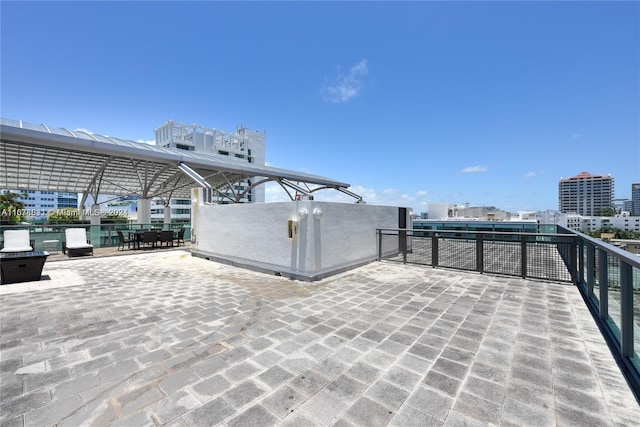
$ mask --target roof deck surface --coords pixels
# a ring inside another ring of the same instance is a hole
[[[317,282],[305,283],[231,267],[192,257],[186,249],[111,257],[88,257],[45,264],[46,281],[0,286],[1,358],[0,426],[151,426],[272,425],[329,426],[494,425],[579,426],[638,425],[640,410],[577,289],[573,285],[378,262]]]

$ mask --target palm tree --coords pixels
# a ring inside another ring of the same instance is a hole
[[[0,224],[16,224],[20,222],[24,219],[24,203],[17,199],[22,197],[26,197],[26,194],[14,193],[9,191],[2,194],[0,194]]]

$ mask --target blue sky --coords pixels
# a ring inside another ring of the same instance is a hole
[[[170,119],[233,131],[238,124],[267,133],[267,161],[269,165],[316,174],[347,182],[370,203],[409,206],[421,213],[431,201],[492,206],[511,211],[557,209],[557,180],[586,171],[615,177],[617,198],[630,197],[631,182],[640,182],[640,2],[62,2],[1,2],[1,117],[104,134],[132,140],[153,140],[155,128]],[[267,190],[267,200],[280,200],[283,194]],[[326,191],[323,198],[333,200],[335,194]]]

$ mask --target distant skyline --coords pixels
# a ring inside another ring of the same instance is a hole
[[[0,104],[2,117],[143,141],[154,140],[154,129],[169,119],[232,131],[238,124],[267,133],[266,157],[268,165],[321,175],[347,183],[369,203],[409,206],[417,213],[427,210],[428,202],[492,206],[509,211],[558,209],[558,180],[586,171],[615,177],[615,198],[631,198],[631,184],[640,182],[640,2],[37,2],[1,1]],[[267,201],[285,200],[280,188],[266,187]],[[353,201],[332,192],[320,192],[318,199]]]

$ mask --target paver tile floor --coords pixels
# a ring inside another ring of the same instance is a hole
[[[315,426],[565,425],[588,426],[639,425],[640,410],[577,290],[572,285],[377,262],[318,282],[304,283],[193,258],[186,249],[101,258],[82,258],[44,264],[45,281],[0,286],[0,426],[246,426],[250,425]]]

